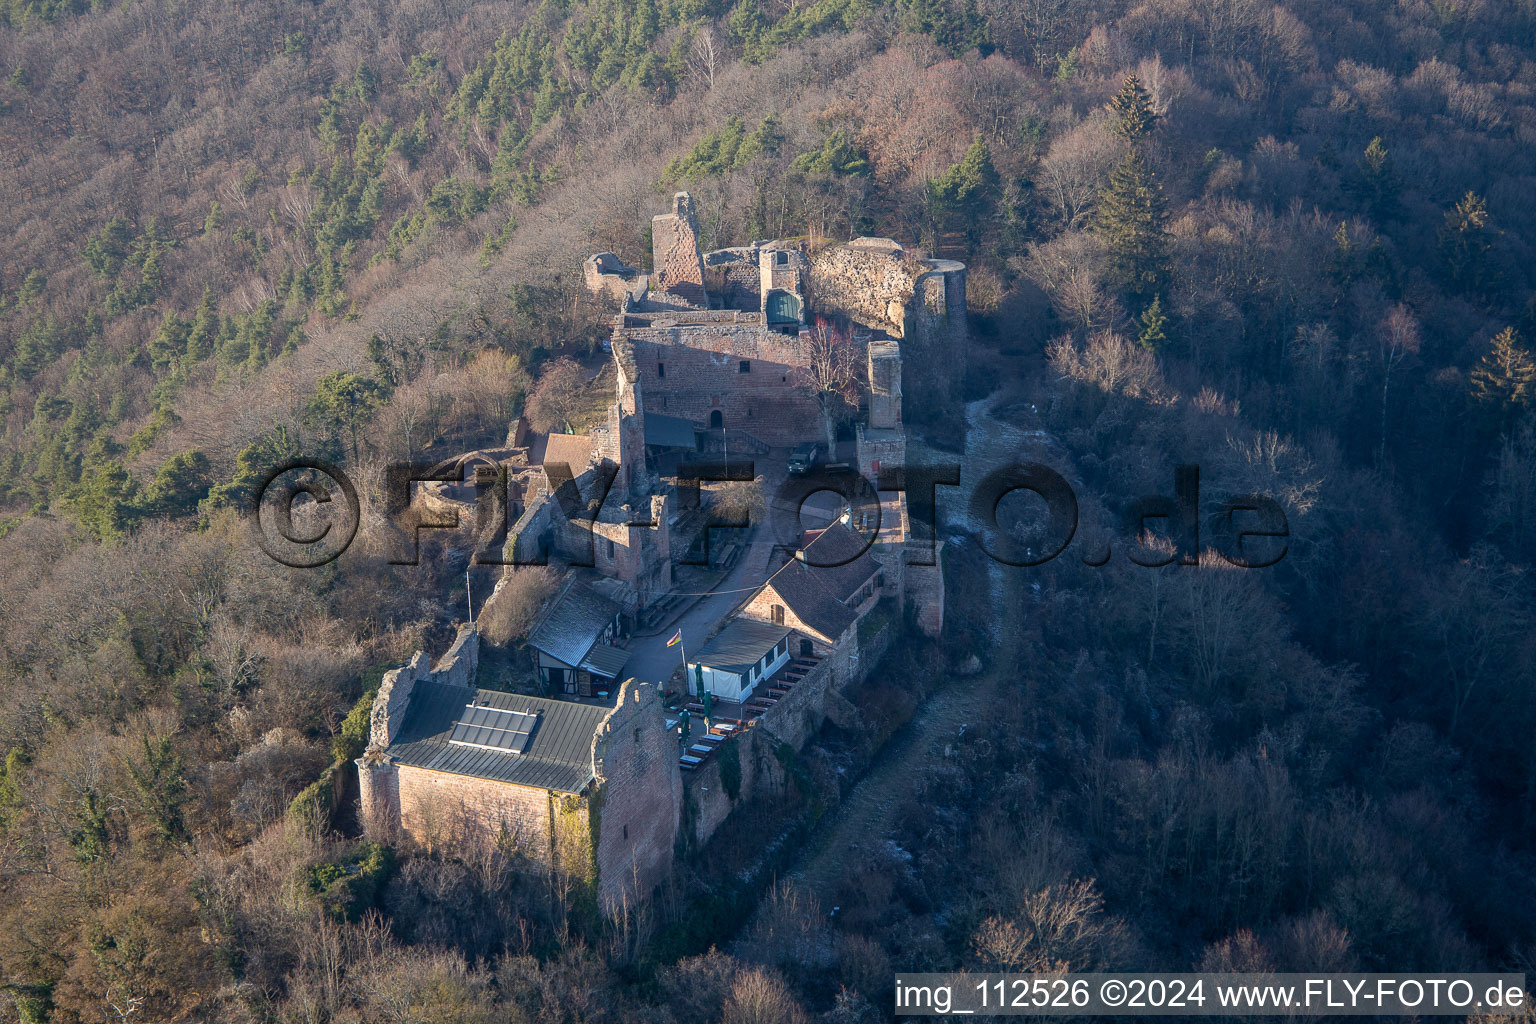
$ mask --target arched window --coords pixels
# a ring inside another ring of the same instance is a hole
[[[784,606],[777,604],[773,604],[770,610],[771,620],[774,625],[783,625],[785,622],[785,610]]]
[[[722,411],[717,409],[711,411],[709,418],[709,425],[711,429],[721,429],[723,426],[723,415]]]

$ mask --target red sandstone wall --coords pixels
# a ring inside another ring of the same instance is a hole
[[[721,410],[726,429],[744,431],[773,446],[786,447],[822,436],[820,411],[813,397],[797,385],[797,370],[806,363],[806,351],[799,339],[767,330],[761,325],[724,325],[690,326],[685,334],[668,328],[630,329],[636,363],[642,377],[647,411],[709,423],[711,411]],[[743,359],[750,363],[750,373],[739,372]],[[688,339],[687,345],[676,343],[680,336]],[[658,364],[665,365],[665,377],[658,370]]]
[[[670,875],[681,810],[682,786],[675,740],[667,733],[656,686],[630,680],[621,691],[618,704],[597,738],[598,776],[603,779],[597,852],[599,905],[607,912],[649,897],[653,888]]]
[[[496,842],[505,835],[525,854],[538,863],[549,865],[551,854],[551,830],[549,796],[545,790],[440,772],[398,764],[398,791],[402,828],[428,849],[452,848],[479,842]]]

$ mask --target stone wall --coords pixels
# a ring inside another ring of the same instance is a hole
[[[747,729],[726,740],[712,758],[685,779],[691,814],[689,840],[699,846],[707,842],[741,802],[781,794],[788,780],[774,750],[782,742],[798,751],[829,719],[851,725],[852,708],[841,692],[862,677],[889,645],[890,628],[873,639],[873,648],[862,650],[854,629],[834,656],[822,661]],[[740,768],[739,789],[734,798],[725,785],[723,765],[731,757]]]
[[[462,849],[473,844],[495,843],[504,849],[513,848],[539,865],[552,865],[551,796],[546,790],[436,771],[408,765],[397,765],[400,823],[404,830],[429,850]]]
[[[856,455],[859,474],[873,485],[877,485],[882,472],[905,466],[905,434],[899,430],[869,430],[859,427],[856,432]]]
[[[915,263],[898,244],[885,239],[859,239],[851,243],[822,250],[811,257],[806,276],[805,293],[812,315],[847,319],[855,323],[900,338],[904,333],[908,308],[914,293]]]
[[[674,195],[672,213],[653,216],[652,227],[654,272],[651,278],[652,290],[680,298],[686,303],[705,308],[708,304],[704,289],[703,265],[698,244],[698,228],[691,198],[685,191]]]
[[[592,294],[619,302],[623,302],[646,291],[647,279],[638,269],[625,264],[613,252],[603,252],[588,257],[583,263],[584,284]]]
[[[903,348],[913,408],[927,410],[930,416],[952,408],[965,373],[969,346],[968,316],[965,297],[966,269],[964,264],[950,260],[935,260],[930,263],[932,270],[917,279],[911,331]]]
[[[758,247],[754,245],[717,250],[703,255],[707,290],[726,309],[746,311],[760,311],[760,273],[758,263]]]
[[[653,888],[670,876],[682,804],[682,783],[675,742],[666,729],[657,685],[631,679],[621,687],[615,707],[594,738],[594,763],[600,786],[596,848],[599,905],[607,914],[651,896]]]
[[[869,401],[868,426],[877,429],[896,429],[902,424],[902,370],[900,344],[892,340],[877,340],[870,343],[867,350],[867,376],[870,395]]]
[[[704,427],[711,424],[711,413],[718,411],[726,430],[743,431],[772,446],[786,447],[821,436],[820,411],[813,397],[799,383],[809,357],[806,344],[797,337],[771,331],[761,324],[722,323],[683,327],[630,328],[626,331],[645,390],[647,407],[653,412],[690,419]]]
[[[435,668],[430,668],[426,652],[418,652],[406,666],[386,672],[382,679],[370,712],[369,747],[383,749],[395,739],[417,682],[425,679],[457,686],[472,686],[478,668],[479,636],[474,627],[465,624],[460,626],[456,639]]]

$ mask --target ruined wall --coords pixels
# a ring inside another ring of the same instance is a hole
[[[359,780],[359,802],[358,815],[367,838],[376,842],[391,843],[395,841],[401,828],[398,767],[391,760],[376,751],[370,751],[356,761]]]
[[[370,712],[369,747],[381,749],[387,747],[397,735],[416,683],[425,679],[452,685],[471,686],[478,668],[479,634],[474,627],[464,624],[459,627],[457,638],[435,668],[430,668],[426,652],[418,652],[406,666],[386,672],[382,679]]]
[[[612,251],[592,255],[583,262],[584,283],[591,294],[621,302],[643,293],[646,289],[647,279],[638,269],[625,264]]]
[[[856,454],[859,473],[873,485],[877,485],[881,471],[902,467],[905,463],[905,434],[899,430],[867,430],[860,426],[856,432]]]
[[[550,795],[546,790],[442,772],[406,765],[397,766],[401,828],[429,850],[462,848],[480,843],[495,843],[505,849],[513,847],[539,865],[552,864]]]
[[[867,377],[870,396],[869,401],[868,426],[878,429],[896,429],[902,423],[902,368],[900,344],[892,340],[877,340],[870,343],[867,350]]]
[[[667,293],[700,308],[707,308],[702,261],[698,244],[698,228],[691,197],[684,191],[674,194],[672,213],[653,216],[652,227],[654,272],[651,277],[652,292]]]
[[[951,407],[964,378],[969,348],[969,330],[965,295],[966,269],[964,264],[950,260],[930,261],[931,270],[917,279],[911,330],[903,347],[913,408],[924,410],[932,417]]]
[[[853,657],[823,660],[750,727],[727,740],[699,770],[686,776],[687,798],[691,811],[689,840],[700,846],[708,841],[741,802],[782,794],[787,783],[786,773],[774,749],[782,743],[798,751],[830,718],[845,723],[853,711],[839,691],[860,678],[857,674],[840,680],[835,663],[852,661],[854,665],[872,666],[885,645],[861,659],[855,650],[845,651]],[[725,765],[729,760],[739,767],[739,791],[733,796],[726,784]],[[857,642],[850,637],[847,648],[857,648]]]
[[[650,896],[653,888],[670,875],[680,818],[683,794],[675,741],[667,731],[657,686],[632,679],[622,685],[614,711],[607,717],[594,739],[594,764],[601,787],[598,801],[596,851],[599,906],[608,913]]]
[[[654,412],[691,419],[701,425],[709,426],[712,412],[719,410],[726,429],[746,432],[772,446],[787,446],[821,437],[819,409],[813,397],[797,384],[809,356],[800,338],[770,331],[763,325],[723,323],[681,327],[631,328],[626,332],[633,348],[635,362],[644,384],[648,408]],[[742,372],[741,362],[748,363],[748,372]]]
[[[758,247],[754,245],[712,251],[703,256],[706,286],[714,299],[726,309],[760,312],[760,273],[758,263]]]
[[[907,312],[914,292],[915,264],[896,243],[883,239],[859,239],[851,243],[826,249],[812,255],[806,274],[805,291],[811,315],[848,319],[855,323],[899,337],[904,334]]]
[[[690,813],[688,838],[693,845],[700,846],[708,842],[733,811],[745,801],[764,798],[783,791],[786,784],[785,773],[773,754],[774,737],[754,726],[723,742],[710,759],[696,771],[689,773],[686,782]],[[728,760],[739,767],[739,788],[734,797],[724,781],[724,767]]]
[[[639,498],[605,513],[589,526],[593,535],[592,561],[599,574],[635,585],[639,593],[641,606],[647,605],[665,595],[671,585],[670,532],[667,527],[667,499],[663,494]],[[587,524],[569,523],[566,529],[574,532],[573,540],[588,529]],[[646,521],[655,525],[635,526],[630,523]]]
[[[433,669],[425,652],[417,652],[408,664],[384,674],[370,711],[369,743],[364,755],[356,761],[359,775],[359,816],[366,834],[372,838],[388,841],[407,823],[403,813],[400,768],[383,752],[398,735],[416,685],[424,680],[465,687],[472,687],[478,670],[479,630],[463,623],[453,644]]]

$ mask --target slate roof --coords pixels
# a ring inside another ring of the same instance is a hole
[[[593,736],[611,709],[603,707],[426,681],[416,683],[401,731],[387,751],[398,763],[442,772],[571,793],[581,793],[594,777],[591,757]],[[538,714],[538,721],[521,755],[448,743],[455,724],[471,703],[520,711],[532,710]]]
[[[621,611],[621,606],[599,594],[583,583],[573,580],[546,611],[531,633],[528,644],[571,667],[580,666],[608,625]]]
[[[646,412],[645,416],[644,431],[644,444],[653,446],[694,448],[697,444],[693,422],[689,419]]]
[[[772,588],[805,625],[827,637],[836,639],[856,620],[856,613],[845,604],[873,576],[880,572],[880,566],[868,552],[865,540],[841,522],[836,522],[824,530],[803,549],[802,557],[791,560],[769,579],[765,585]]]
[[[603,644],[597,644],[590,651],[579,667],[601,677],[617,680],[629,660],[631,652],[624,648]]]
[[[744,618],[736,618],[729,622],[694,658],[693,662],[707,667],[742,674],[778,644],[791,630],[787,627]]]

